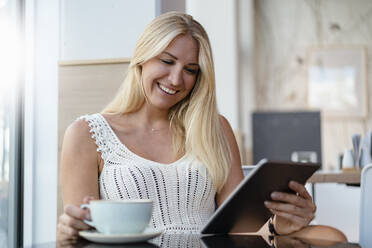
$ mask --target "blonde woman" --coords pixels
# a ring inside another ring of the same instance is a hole
[[[243,178],[238,148],[231,128],[227,120],[217,113],[214,68],[211,47],[207,34],[201,25],[190,16],[182,13],[170,12],[154,19],[147,27],[137,43],[126,78],[121,89],[113,100],[101,113],[84,116],[70,125],[65,134],[62,151],[61,168],[64,208],[64,213],[59,217],[58,232],[58,239],[66,239],[75,238],[79,230],[90,229],[82,220],[89,219],[89,212],[78,207],[92,198],[114,199],[148,198],[153,200],[153,212],[150,224],[156,228],[163,228],[168,232],[198,233],[216,209],[227,197]],[[277,232],[283,234],[293,232],[307,226],[314,216],[315,207],[309,194],[302,185],[294,183],[289,186],[299,194],[295,195],[279,193],[266,205],[276,215],[274,225]]]

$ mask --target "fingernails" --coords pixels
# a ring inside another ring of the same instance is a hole
[[[290,185],[292,186],[296,186],[297,184],[298,183],[294,181],[290,181]]]
[[[87,213],[86,212],[85,217],[87,220],[91,220],[91,216],[90,213]]]
[[[265,206],[268,207],[272,204],[268,201],[264,201]]]
[[[274,198],[280,198],[280,193],[276,192],[272,192],[274,193],[271,193],[271,197]]]

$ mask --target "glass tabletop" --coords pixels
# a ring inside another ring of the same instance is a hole
[[[31,248],[49,248],[53,247],[62,248],[107,248],[111,247],[144,248],[213,248],[243,248],[247,247],[252,248],[303,248],[316,247],[338,248],[361,247],[357,244],[349,243],[341,243],[330,241],[313,239],[307,240],[285,236],[274,237],[276,238],[248,235],[224,235],[204,236],[193,234],[164,234],[145,243],[121,244],[116,244],[118,245],[93,243],[83,239],[79,239],[72,241],[68,241],[35,245]]]

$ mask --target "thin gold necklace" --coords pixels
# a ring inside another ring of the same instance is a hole
[[[168,130],[168,128],[163,128],[159,129],[151,128],[151,130],[150,128],[151,132],[157,132],[165,130]]]

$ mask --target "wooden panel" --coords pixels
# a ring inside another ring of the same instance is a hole
[[[67,127],[77,118],[82,115],[100,112],[110,101],[115,95],[124,79],[129,63],[128,58],[121,61],[115,60],[105,60],[104,63],[89,63],[89,61],[74,63],[70,61],[68,63],[60,62],[59,71],[59,79],[58,134],[58,161],[60,161],[60,154],[64,133]],[[63,207],[60,183],[59,179],[58,204],[57,212],[58,216],[62,213]]]
[[[361,179],[361,171],[349,172],[323,172],[319,171],[321,172],[317,172],[307,181],[310,183],[336,183],[355,184],[359,184]]]

